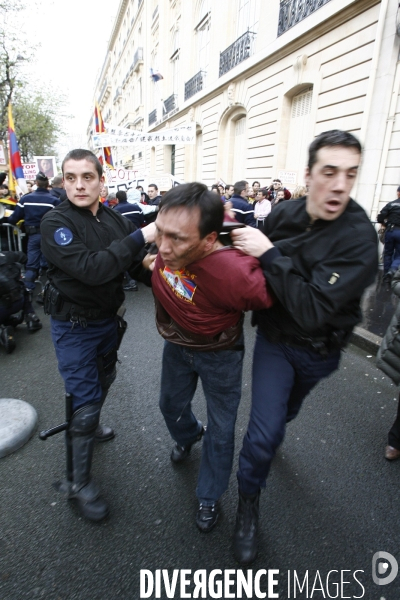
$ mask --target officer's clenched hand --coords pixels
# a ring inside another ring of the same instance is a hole
[[[146,226],[141,230],[145,238],[146,242],[147,243],[151,243],[155,241],[155,233],[156,227],[154,222]]]
[[[157,254],[154,254],[148,253],[145,257],[142,262],[143,267],[147,269],[148,270],[153,271],[154,269],[155,263],[156,257],[157,259]]]
[[[240,250],[245,254],[253,256],[257,258],[273,247],[273,245],[269,239],[260,230],[248,226],[244,228],[233,229],[230,234],[233,242],[233,246]]]

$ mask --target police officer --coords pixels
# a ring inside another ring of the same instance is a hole
[[[397,199],[394,200],[385,205],[385,206],[377,216],[377,221],[386,227],[384,249],[384,280],[390,282],[394,274],[400,266],[400,185],[397,189]]]
[[[5,221],[14,225],[24,219],[25,230],[28,237],[27,253],[28,259],[24,282],[27,289],[32,293],[35,289],[35,283],[41,266],[46,264],[41,253],[41,246],[40,224],[43,216],[60,203],[59,199],[52,196],[48,189],[49,181],[45,174],[39,170],[36,176],[36,183],[37,187],[36,191],[25,195],[20,199],[12,215],[7,218]],[[35,316],[28,324],[28,329],[38,328],[38,318]]]
[[[116,314],[124,299],[122,284],[124,271],[129,269],[145,243],[154,241],[154,224],[138,231],[129,220],[98,202],[104,181],[101,164],[93,153],[87,150],[78,149],[69,152],[62,163],[63,181],[67,197],[57,208],[46,214],[41,224],[42,248],[48,262],[48,283],[45,290],[45,312],[51,314],[51,330],[60,373],[63,378],[67,395],[67,473],[68,481],[60,485],[60,491],[66,492],[68,498],[76,501],[83,516],[91,520],[98,521],[106,517],[109,511],[106,501],[100,496],[98,488],[90,478],[94,441],[109,441],[114,435],[113,430],[99,425],[100,411],[109,388],[116,376],[118,320]]]
[[[258,327],[253,363],[252,406],[249,424],[240,455],[238,472],[239,500],[234,538],[234,550],[237,560],[245,565],[256,558],[260,487],[264,487],[275,452],[284,438],[286,423],[296,417],[306,396],[318,382],[338,368],[341,348],[346,344],[354,327],[361,319],[360,300],[365,288],[373,282],[377,272],[377,236],[365,211],[349,197],[361,159],[361,145],[353,135],[345,131],[333,130],[318,135],[310,145],[308,166],[306,170],[307,197],[280,203],[265,221],[263,232],[250,228],[236,229],[231,234],[236,248],[259,259],[268,282],[277,300],[271,308],[255,313],[254,320]]]

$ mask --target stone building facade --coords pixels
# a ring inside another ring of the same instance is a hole
[[[142,131],[158,131],[192,122],[196,128],[196,145],[147,145],[119,148],[113,151],[118,165],[151,173],[171,173],[183,181],[200,180],[210,185],[220,180],[229,183],[242,179],[267,185],[279,174],[289,189],[302,182],[308,147],[314,136],[325,130],[338,128],[353,132],[363,142],[365,153],[354,195],[373,219],[382,205],[396,197],[396,189],[400,182],[400,65],[399,61],[400,31],[397,0],[234,0],[224,3],[211,0],[121,0],[104,63],[94,95],[101,106],[104,121]],[[155,83],[150,76],[150,69],[164,77]]]

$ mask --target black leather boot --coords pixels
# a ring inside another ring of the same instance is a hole
[[[109,508],[105,500],[100,496],[100,492],[96,485],[90,478],[90,473],[92,460],[96,429],[98,425],[101,407],[101,403],[97,403],[87,405],[75,411],[71,418],[68,433],[69,441],[71,445],[72,453],[72,480],[69,487],[69,499],[73,499],[77,504],[80,511],[85,518],[94,521],[99,521],[105,518],[109,512]]]
[[[260,491],[253,495],[246,495],[239,491],[239,501],[236,518],[236,523],[234,535],[234,554],[237,561],[242,564],[248,564],[254,561],[257,555],[258,547],[257,542],[259,511],[259,501]]]

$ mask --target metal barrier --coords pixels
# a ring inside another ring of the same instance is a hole
[[[0,227],[0,250],[7,251],[23,251],[22,240],[25,235],[17,226],[7,223],[3,223]]]

